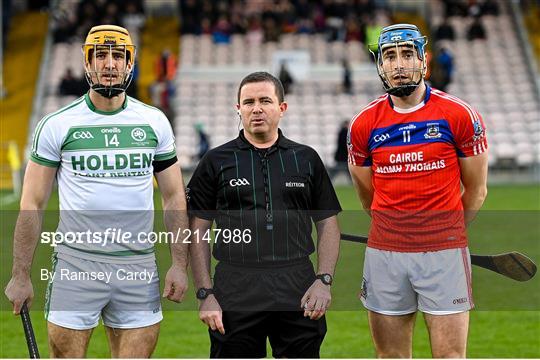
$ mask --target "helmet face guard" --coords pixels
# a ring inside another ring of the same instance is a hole
[[[427,70],[427,66],[425,52],[425,47],[427,43],[427,38],[421,35],[418,29],[415,25],[405,24],[397,24],[383,28],[378,40],[376,53],[371,50],[372,46],[370,46],[370,51],[374,56],[376,61],[378,74],[382,81],[385,91],[391,95],[399,97],[409,96],[418,87],[425,76]],[[411,67],[405,67],[401,52],[404,47],[409,47],[422,63],[417,67],[417,62]],[[383,61],[391,61],[395,62],[391,69],[385,69]],[[384,55],[392,51],[393,60],[386,60]],[[394,81],[399,83],[392,85],[392,77],[397,77]]]
[[[91,29],[82,48],[85,64],[85,77],[91,88],[106,98],[111,98],[125,91],[131,82],[133,74],[132,72],[135,59],[135,48],[127,30],[121,27],[112,25],[100,25]],[[104,57],[108,63],[107,65],[98,67],[98,63]],[[124,59],[121,69],[117,67],[118,59]]]

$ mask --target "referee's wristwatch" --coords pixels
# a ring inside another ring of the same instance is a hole
[[[327,273],[322,273],[324,274],[317,274],[315,278],[321,280],[322,283],[329,286],[332,285],[333,279],[332,275],[331,275]]]
[[[206,299],[209,295],[214,294],[214,292],[212,288],[199,288],[196,293],[196,295],[197,299],[202,300]]]

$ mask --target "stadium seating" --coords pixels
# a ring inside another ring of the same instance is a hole
[[[458,39],[452,43],[451,47],[455,53],[457,63],[455,81],[449,86],[449,92],[471,103],[483,116],[489,129],[491,151],[490,155],[492,164],[509,164],[513,162],[520,167],[528,167],[540,161],[538,151],[534,149],[538,142],[538,122],[540,118],[540,108],[534,86],[528,74],[526,65],[516,32],[511,22],[510,16],[503,13],[500,17],[484,16],[482,20],[488,35],[487,40],[467,41],[464,37],[464,31],[467,25],[462,19],[450,19],[458,34]]]
[[[291,94],[287,96],[289,110],[281,125],[289,137],[313,146],[320,154],[327,165],[332,166],[339,124],[344,120],[348,120],[372,99],[382,93],[380,82],[363,44],[358,42],[327,42],[322,34],[284,34],[278,43],[251,44],[244,35],[232,35],[230,44],[214,44],[210,35],[186,35],[181,37],[179,57],[180,69],[177,76],[174,103],[175,116],[174,121],[178,148],[182,165],[192,166],[198,140],[193,126],[201,122],[210,136],[211,145],[216,146],[237,135],[239,124],[235,108],[237,85],[242,76],[251,70],[272,69],[272,53],[277,50],[304,49],[309,53],[312,65],[312,75],[308,80],[295,83]],[[447,91],[467,101],[481,113],[487,125],[490,145],[490,166],[495,167],[527,168],[540,164],[540,102],[527,69],[521,44],[507,6],[501,6],[501,14],[497,16],[483,16],[481,20],[486,30],[487,40],[467,41],[466,30],[471,19],[453,16],[450,21],[456,31],[457,39],[448,45],[455,58],[455,76]],[[55,110],[73,99],[56,96],[59,80],[67,67],[72,67],[76,75],[82,75],[82,58],[78,44],[55,44],[48,78],[49,88],[42,114]],[[348,57],[353,69],[354,95],[343,94],[340,89],[341,77],[340,60]],[[436,26],[443,18],[435,13],[431,25]],[[215,72],[205,74],[208,69]],[[237,75],[229,77],[229,72]]]
[[[540,162],[540,155],[538,150],[540,106],[528,74],[520,43],[508,12],[504,8],[500,17],[484,16],[482,20],[488,36],[487,40],[468,41],[464,36],[469,22],[462,17],[449,19],[457,34],[457,39],[448,46],[454,54],[457,63],[455,77],[448,91],[470,103],[483,115],[489,129],[490,147],[490,165],[504,167],[528,167]],[[283,119],[282,127],[289,137],[313,146],[327,164],[332,164],[336,138],[341,121],[349,119],[382,91],[374,67],[371,72],[373,76],[364,73],[362,79],[355,78],[355,96],[338,94],[340,76],[330,80],[305,81],[294,85],[293,92],[286,98],[290,105],[288,115]],[[234,35],[230,45],[214,45],[209,35],[203,36],[186,35],[181,38],[181,64],[182,68],[258,66],[271,69],[271,53],[277,49],[301,48],[308,51],[313,64],[333,66],[346,54],[354,65],[369,64],[368,54],[358,42],[345,43],[341,42],[327,43],[322,35],[289,35],[283,36],[279,43],[269,43],[256,46],[249,45],[241,35]],[[197,144],[193,126],[197,122],[203,123],[210,134],[213,147],[236,135],[238,120],[234,109],[237,81],[223,81],[192,79],[181,71],[178,80],[176,125],[179,153],[189,154],[183,160],[187,166]]]
[[[275,50],[305,49],[309,52],[311,60],[314,64],[329,64],[338,63],[345,57],[352,59],[356,62],[369,62],[368,55],[361,43],[353,41],[348,43],[342,42],[327,43],[323,35],[293,34],[283,34],[279,43],[250,44],[244,35],[232,35],[230,45],[222,44],[213,44],[211,35],[188,35],[182,36],[181,44],[182,48],[180,60],[182,66],[212,66],[267,65]]]

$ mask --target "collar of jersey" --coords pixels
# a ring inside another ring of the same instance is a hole
[[[414,107],[405,109],[401,108],[395,106],[392,101],[391,96],[388,96],[389,103],[393,110],[399,113],[405,114],[407,113],[411,113],[423,107],[428,101],[430,97],[431,90],[430,86],[426,85],[426,94],[424,98],[424,100]]]
[[[241,149],[255,148],[245,137],[244,133],[244,129],[240,130],[238,138],[236,140],[237,146]],[[270,148],[277,146],[278,146],[285,149],[289,148],[291,144],[291,141],[286,138],[282,133],[281,129],[278,129],[278,139]]]
[[[85,101],[89,109],[94,112],[103,115],[113,115],[118,113],[125,109],[127,106],[128,96],[126,95],[123,103],[121,107],[115,110],[111,111],[103,111],[96,109],[89,96],[88,92],[84,95]]]

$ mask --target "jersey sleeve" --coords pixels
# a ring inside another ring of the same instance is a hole
[[[168,160],[172,158],[176,157],[176,147],[175,138],[170,123],[164,114],[160,113],[158,132],[157,136],[158,138],[158,144],[157,146],[154,161],[161,161]]]
[[[311,216],[314,222],[317,222],[338,214],[342,210],[338,199],[326,169],[319,155],[313,149],[314,155],[313,173],[312,175],[314,184],[313,189],[311,203],[312,203]]]
[[[62,136],[54,121],[47,117],[44,117],[38,124],[34,132],[32,143],[32,148],[30,157],[32,161],[41,165],[52,167],[59,167],[61,162],[61,152]]]
[[[370,131],[367,125],[366,117],[362,113],[351,120],[347,137],[348,161],[349,164],[357,166],[371,166],[372,162],[368,146]]]
[[[486,133],[486,127],[480,114],[465,103],[464,106],[459,108],[452,112],[451,125],[457,151],[459,157],[466,157],[475,156],[480,154],[486,152],[488,147]]]
[[[209,152],[203,156],[191,178],[186,188],[186,197],[188,205],[188,210],[190,214],[199,218],[212,221],[213,220],[217,204],[217,176],[212,166]]]

